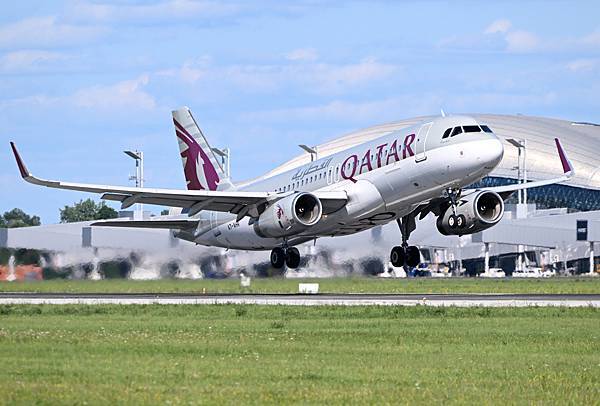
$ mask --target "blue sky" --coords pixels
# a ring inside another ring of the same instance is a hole
[[[232,171],[234,179],[254,177],[300,153],[297,144],[315,144],[359,128],[418,115],[437,114],[441,108],[450,113],[515,113],[600,122],[600,6],[598,2],[548,1],[451,1],[229,1],[158,0],[154,1],[30,1],[5,4],[0,19],[0,141],[0,212],[17,207],[41,216],[43,223],[58,222],[60,207],[85,198],[85,194],[39,188],[21,181],[7,142],[16,141],[32,173],[46,178],[107,184],[128,184],[133,163],[121,151],[138,147],[146,153],[146,186],[183,188],[184,180],[169,111],[185,104],[191,108],[213,146],[229,146],[232,151]]]

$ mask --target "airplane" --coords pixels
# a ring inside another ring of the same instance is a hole
[[[274,268],[298,268],[301,257],[296,245],[322,237],[332,237],[354,234],[395,220],[400,228],[401,244],[392,248],[389,261],[396,267],[416,267],[420,259],[418,247],[407,244],[411,234],[416,228],[416,221],[432,213],[437,217],[436,227],[443,235],[467,235],[490,228],[500,221],[504,212],[504,200],[517,190],[538,187],[565,181],[574,175],[574,169],[559,140],[555,138],[558,157],[562,165],[563,175],[553,179],[495,187],[466,188],[487,175],[500,163],[504,152],[502,142],[487,125],[467,116],[443,115],[408,128],[386,133],[377,138],[322,157],[285,172],[236,185],[230,180],[188,107],[171,112],[188,190],[144,188],[86,184],[40,179],[30,174],[13,141],[11,145],[21,176],[29,183],[54,188],[103,194],[101,199],[121,202],[122,209],[141,203],[181,208],[181,214],[142,220],[111,220],[94,222],[91,226],[158,228],[173,230],[175,237],[201,245],[243,250],[271,250],[270,261]]]

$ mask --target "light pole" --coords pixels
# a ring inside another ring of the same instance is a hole
[[[526,154],[526,139],[520,139],[510,138],[506,141],[518,149],[518,183],[527,183]],[[525,207],[522,213],[523,217],[527,217],[527,193],[526,189],[518,190],[518,196],[517,217],[519,217],[520,205],[524,202]],[[523,270],[524,245],[520,244],[518,246],[518,252],[516,268],[522,272]]]
[[[143,152],[135,150],[135,151],[127,150],[123,152],[130,157],[135,160],[136,168],[136,175],[129,175],[129,180],[135,180],[135,186],[138,188],[143,188],[144,184],[143,159]],[[141,219],[143,216],[143,204],[139,203],[138,206],[138,215]]]
[[[518,149],[518,183],[527,183],[526,151],[526,139],[518,139],[510,138],[506,141]],[[518,191],[518,203],[521,204],[522,203],[527,204],[527,190],[523,189]]]
[[[302,144],[300,144],[299,147],[303,149],[305,151],[310,154],[311,158],[311,162],[318,160],[318,147],[314,147],[312,148],[306,145]]]

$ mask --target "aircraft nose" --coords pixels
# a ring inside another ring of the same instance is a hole
[[[500,139],[496,137],[487,141],[484,149],[482,152],[482,159],[485,163],[485,166],[489,168],[495,168],[499,164],[503,157],[504,151],[503,145]]]
[[[495,167],[499,164],[502,159],[504,155],[504,147],[501,140],[495,137],[494,136],[494,141],[490,149],[490,163]]]

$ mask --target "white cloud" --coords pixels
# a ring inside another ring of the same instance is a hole
[[[203,0],[199,1],[191,0],[169,0],[167,1],[161,1],[151,4],[141,4],[121,5],[115,4],[82,2],[76,3],[70,12],[71,16],[77,19],[87,21],[92,20],[105,22],[124,21],[160,21],[178,19],[186,19],[202,17],[206,18],[228,16],[237,13],[241,7],[235,4],[230,4],[214,1]]]
[[[285,58],[291,61],[316,61],[318,58],[318,54],[316,50],[312,48],[302,48],[300,49],[296,49],[286,54],[285,53]]]
[[[155,73],[159,76],[174,77],[188,84],[193,84],[206,77],[210,74],[209,66],[211,62],[211,58],[208,56],[204,56],[192,61],[186,61],[180,68],[166,69]]]
[[[570,62],[566,65],[569,70],[573,72],[586,72],[594,70],[599,64],[599,60],[595,59],[578,59]]]
[[[529,52],[535,50],[539,44],[539,40],[537,36],[529,32],[520,30],[522,31],[511,31],[506,34],[505,39],[507,43],[507,51],[512,52]]]
[[[401,117],[428,114],[439,111],[441,101],[438,96],[426,94],[417,98],[411,95],[364,102],[353,102],[341,100],[336,100],[321,105],[253,112],[244,114],[242,118],[254,122],[281,122],[313,120],[342,120],[346,122],[359,122],[363,123],[395,120]]]
[[[304,90],[315,93],[337,93],[382,80],[400,69],[398,66],[379,62],[373,58],[366,58],[356,63],[342,64],[314,63],[271,65],[233,65],[221,67],[212,65],[205,59],[199,62],[184,64],[182,68],[168,70],[158,73],[167,76],[179,76],[183,82],[194,83],[199,81],[216,82],[232,86],[246,92],[271,92],[287,86],[300,86]]]
[[[11,108],[16,108],[47,107],[52,107],[64,102],[64,100],[57,97],[50,97],[46,95],[42,94],[38,94],[34,95],[17,98],[7,99],[0,101],[0,109]]]
[[[58,22],[56,17],[52,16],[29,18],[10,24],[0,27],[0,47],[9,48],[49,47],[83,43],[97,38],[106,32],[105,28],[97,26],[74,25]]]
[[[504,19],[500,19],[493,22],[488,26],[484,32],[485,34],[489,34],[504,33],[508,32],[512,25],[512,23],[508,20]]]
[[[367,58],[355,63],[342,64],[314,63],[307,61],[303,63],[263,64],[239,64],[220,66],[214,65],[209,57],[203,57],[193,61],[187,61],[181,67],[164,70],[155,73],[157,77],[167,77],[176,78],[181,82],[189,85],[204,86],[211,86],[218,83],[222,93],[235,89],[234,92],[257,93],[273,92],[288,88],[298,88],[302,92],[325,94],[333,94],[342,93],[380,81],[399,71],[401,67],[380,62],[373,58]]]
[[[307,72],[307,79],[310,81],[314,80],[316,84],[324,87],[333,89],[361,85],[370,82],[386,78],[397,70],[396,66],[379,62],[373,58],[367,58],[358,63],[338,66],[324,65],[317,65],[316,69],[312,72]]]
[[[7,72],[17,72],[30,71],[41,67],[42,65],[66,59],[66,55],[61,53],[39,50],[21,50],[19,51],[10,52],[0,57],[0,71]]]
[[[489,35],[494,35],[498,34],[501,35],[506,43],[506,50],[509,52],[519,53],[524,52],[530,52],[538,48],[540,41],[536,35],[524,30],[516,30],[512,29],[512,24],[509,20],[501,19],[502,20],[497,20],[492,23],[484,30],[484,34]]]
[[[79,107],[104,110],[115,110],[129,108],[137,110],[149,110],[156,107],[156,102],[153,96],[152,96],[143,89],[149,82],[149,75],[143,75],[132,80],[122,81],[112,85],[104,86],[95,86],[79,90],[71,98],[72,102]]]
[[[586,45],[597,47],[600,46],[600,30],[597,30],[582,38],[581,42]]]
[[[324,105],[275,110],[256,114],[275,121],[280,120],[298,120],[333,119],[347,119],[356,120],[371,119],[379,115],[384,111],[389,111],[397,105],[397,101],[393,100],[385,100],[359,103],[355,103],[344,101],[336,100]]]

